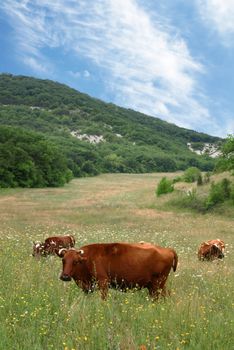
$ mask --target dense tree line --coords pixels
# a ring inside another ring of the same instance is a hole
[[[44,187],[49,186],[53,187],[62,186],[72,178],[72,172],[69,170],[66,157],[61,152],[58,147],[43,136],[33,132],[29,132],[19,128],[0,126],[0,187]]]

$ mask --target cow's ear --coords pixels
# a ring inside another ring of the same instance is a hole
[[[55,253],[61,258],[63,258],[63,257],[67,251],[67,249],[63,248],[61,249],[55,249]]]
[[[86,259],[88,258],[84,256],[84,250],[81,249],[77,251],[79,255],[79,260],[80,262],[88,260]]]
[[[81,264],[86,261],[87,261],[87,257],[83,257],[79,256],[79,263],[81,263]]]
[[[86,261],[87,259],[87,257],[83,256],[81,256],[79,257],[81,261]]]

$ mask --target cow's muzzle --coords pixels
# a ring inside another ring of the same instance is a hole
[[[60,278],[61,280],[66,282],[71,281],[71,277],[68,275],[61,275]]]
[[[218,257],[219,259],[223,259],[224,257],[223,251],[222,253],[221,251]]]

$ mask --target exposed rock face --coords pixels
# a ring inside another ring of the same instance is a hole
[[[219,150],[217,145],[216,144],[208,143],[204,143],[204,146],[202,150],[197,150],[192,147],[191,143],[187,143],[188,148],[193,152],[199,155],[203,155],[206,154],[211,157],[214,158],[219,157],[221,155],[221,151]]]
[[[71,131],[71,135],[75,137],[80,140],[84,140],[89,142],[93,144],[96,144],[101,142],[105,142],[105,140],[103,136],[101,134],[100,136],[96,135],[81,134],[79,130],[75,131]]]

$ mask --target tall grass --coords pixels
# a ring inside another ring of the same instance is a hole
[[[167,212],[147,208],[156,201],[154,190],[160,175],[105,175],[96,178],[75,180],[64,189],[34,190],[19,190],[3,192],[0,196],[1,224],[0,273],[0,349],[29,350],[115,349],[126,350],[140,349],[141,344],[147,349],[232,349],[234,341],[233,336],[233,293],[234,289],[233,272],[233,222],[230,218]],[[52,234],[62,234],[66,232],[74,234],[79,246],[92,242],[131,241],[144,240],[175,248],[179,256],[179,266],[175,273],[171,272],[167,285],[171,292],[171,296],[156,302],[151,301],[146,290],[122,292],[110,290],[107,301],[102,302],[98,290],[86,296],[73,282],[67,283],[58,280],[63,265],[58,257],[51,257],[37,260],[31,256],[32,240],[46,237]],[[211,263],[198,261],[196,254],[199,243],[205,239],[220,237],[228,244],[225,259]]]

